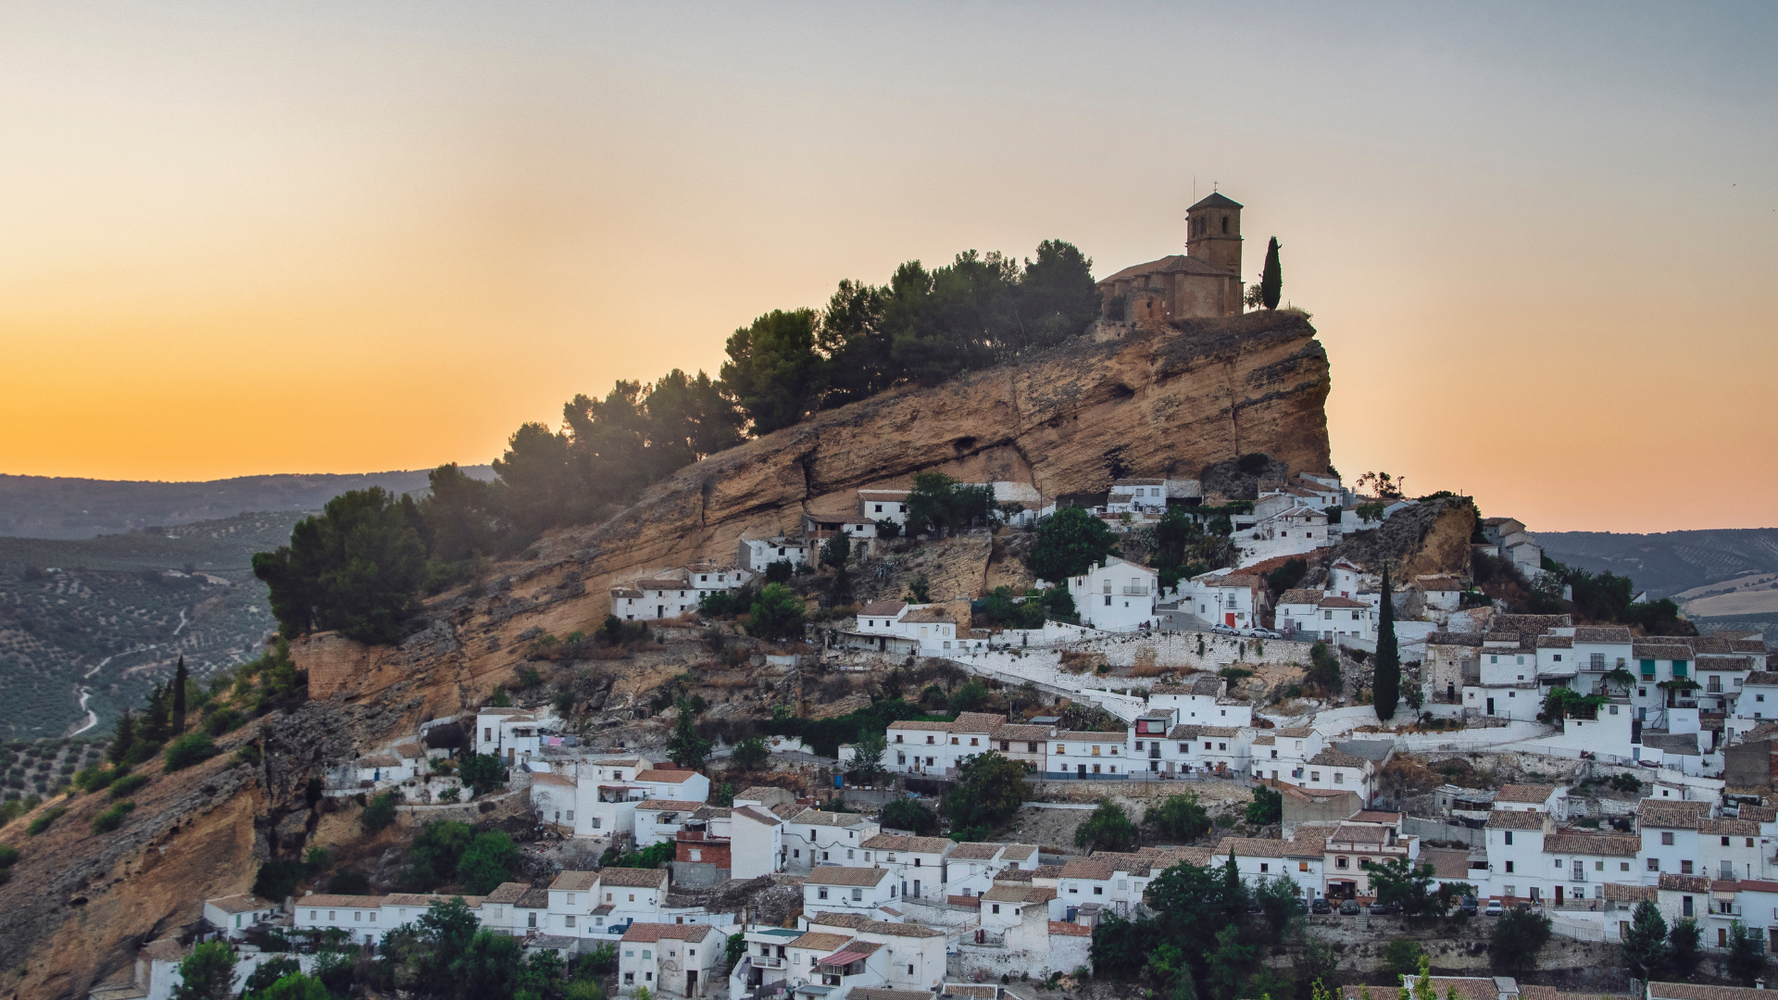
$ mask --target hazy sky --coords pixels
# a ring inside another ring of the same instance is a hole
[[[379,470],[489,461],[523,420],[558,422],[565,398],[680,367],[716,369],[727,333],[770,308],[821,305],[842,277],[882,282],[900,260],[942,263],[966,247],[1028,254],[1045,237],[1075,241],[1101,274],[1182,249],[1184,208],[1213,185],[1243,204],[1250,281],[1271,235],[1284,244],[1284,297],[1312,312],[1334,366],[1328,418],[1339,470],[1405,473],[1411,490],[1461,489],[1539,529],[1653,530],[1778,524],[1778,421],[1771,415],[1778,334],[1778,6],[1752,5],[990,5],[453,3],[0,3],[0,473],[193,480],[263,472]]]

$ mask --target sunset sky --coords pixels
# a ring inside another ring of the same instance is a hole
[[[1183,248],[1185,207],[1214,185],[1245,205],[1247,279],[1256,280],[1267,236],[1283,243],[1284,298],[1311,311],[1333,363],[1330,430],[1338,469],[1406,474],[1410,492],[1457,488],[1541,531],[1778,526],[1778,430],[1771,379],[1778,366],[1778,8],[1770,4],[1430,5],[831,5],[368,2],[0,3],[0,473],[168,480],[279,472],[356,472],[490,461],[522,421],[558,422],[565,398],[676,368],[716,370],[726,335],[767,309],[822,305],[840,278],[883,281],[901,260],[943,263],[967,247],[1028,255],[1046,237],[1076,242],[1103,274]]]

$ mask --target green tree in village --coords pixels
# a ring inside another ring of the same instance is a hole
[[[1630,926],[1620,938],[1623,957],[1632,977],[1644,981],[1652,979],[1666,967],[1668,959],[1668,926],[1654,902],[1644,899],[1633,910]]]
[[[911,537],[921,534],[939,535],[976,525],[990,523],[993,516],[993,492],[991,486],[964,484],[945,474],[933,472],[915,474],[913,487],[907,498],[906,532]]]
[[[1548,942],[1553,932],[1553,921],[1546,915],[1515,908],[1509,910],[1498,919],[1493,930],[1490,947],[1495,964],[1518,977],[1536,965],[1538,954]]]
[[[1250,826],[1261,827],[1282,821],[1282,796],[1281,792],[1263,785],[1259,785],[1254,788],[1253,798],[1245,812],[1245,819]]]
[[[1738,918],[1732,922],[1729,931],[1729,951],[1723,962],[1724,969],[1730,977],[1750,988],[1764,972],[1766,966],[1758,929],[1745,927]]]
[[[1135,848],[1141,836],[1135,824],[1131,822],[1123,808],[1107,798],[1102,798],[1093,813],[1075,830],[1074,845],[1090,852],[1103,850],[1127,853]]]
[[[669,757],[677,764],[695,770],[701,768],[707,760],[712,748],[712,742],[698,734],[695,723],[696,710],[691,700],[682,696],[674,703],[679,713],[674,734],[667,746]]]
[[[1689,979],[1694,975],[1702,957],[1701,950],[1702,930],[1695,919],[1683,918],[1674,923],[1668,933],[1668,967],[1670,974],[1682,979]]]
[[[854,745],[855,751],[853,770],[859,780],[867,784],[873,784],[886,773],[883,762],[887,747],[886,736],[881,733],[872,732],[862,735]]]
[[[1070,577],[1083,575],[1109,556],[1118,553],[1115,539],[1109,527],[1101,520],[1082,508],[1064,508],[1042,522],[1039,528],[1037,541],[1024,559],[1026,566],[1034,575],[1055,585],[1061,585]]]
[[[1205,808],[1201,805],[1195,792],[1188,791],[1180,794],[1169,795],[1158,804],[1149,806],[1145,812],[1143,822],[1152,829],[1162,842],[1191,842],[1210,830],[1212,823]]]
[[[1382,574],[1377,649],[1373,685],[1374,709],[1379,720],[1387,722],[1395,715],[1400,697],[1401,677],[1400,654],[1396,635],[1389,567],[1385,563]]]
[[[236,962],[232,950],[225,942],[211,941],[196,945],[192,953],[179,963],[179,981],[171,993],[172,1000],[227,1000],[231,995]]]
[[[785,583],[769,583],[756,595],[745,627],[748,634],[757,638],[776,639],[798,638],[802,636],[806,609],[804,603]]]
[[[763,766],[769,758],[769,747],[764,737],[756,733],[744,737],[736,743],[731,757],[737,766],[750,770],[755,770]]]
[[[1024,780],[1030,769],[1028,764],[1006,758],[993,750],[967,759],[960,765],[957,783],[943,799],[942,808],[951,825],[953,840],[972,842],[989,840],[995,828],[1007,822],[1031,795],[1030,785]]]
[[[1360,864],[1367,872],[1378,902],[1400,906],[1403,916],[1419,919],[1438,915],[1438,903],[1432,885],[1435,874],[1433,866],[1429,863],[1416,864],[1404,856],[1395,856],[1381,862],[1365,861]]]
[[[1274,236],[1269,241],[1260,283],[1262,303],[1267,310],[1275,310],[1280,302],[1281,292],[1281,270],[1279,258],[1280,245]]]

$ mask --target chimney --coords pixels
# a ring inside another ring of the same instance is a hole
[[[1764,990],[1766,986],[1766,980],[1763,978],[1759,978],[1755,980],[1755,988],[1759,990]]]

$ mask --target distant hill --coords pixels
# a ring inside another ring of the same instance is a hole
[[[1537,532],[1539,540],[1550,557],[1572,566],[1595,571],[1606,570],[1633,578],[1639,588],[1648,590],[1653,598],[1665,597],[1750,573],[1778,572],[1778,528],[1679,531],[1651,534],[1623,534],[1604,532]]]
[[[251,554],[285,543],[301,511],[242,514],[227,519],[79,540],[0,538],[0,739],[66,735],[90,725],[89,733],[108,731],[124,705],[140,705],[150,685],[169,678],[180,655],[198,678],[260,654],[265,637],[275,629],[267,589],[248,569]]]
[[[400,494],[426,490],[428,470],[343,475],[325,474],[278,474],[199,482],[152,482],[0,475],[0,537],[52,539],[82,539],[151,527],[160,527],[227,518],[245,512],[281,512],[318,510],[331,498],[347,491],[377,486]],[[494,478],[490,466],[466,466],[463,471],[482,480]]]

